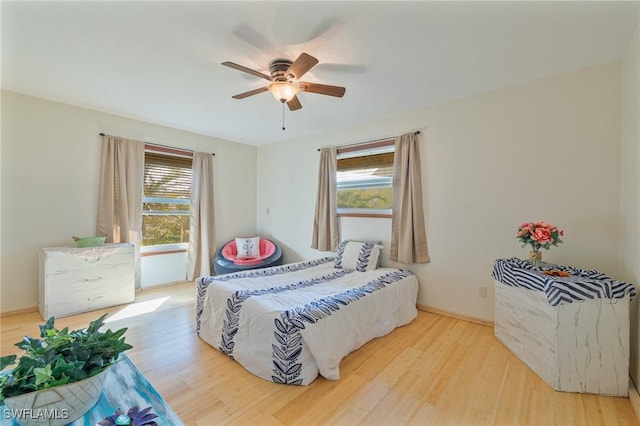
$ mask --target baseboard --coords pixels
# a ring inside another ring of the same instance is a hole
[[[436,314],[449,317],[466,321],[478,324],[485,326],[493,327],[495,322],[474,317],[462,315],[445,310],[424,305],[417,304],[417,308],[422,311]]]
[[[38,308],[36,305],[35,307],[31,307],[8,311],[0,312],[0,318],[8,316],[10,316],[22,314],[27,314],[31,313],[38,312]]]
[[[629,399],[631,403],[633,409],[638,420],[640,421],[640,394],[631,377],[630,376],[629,385]]]

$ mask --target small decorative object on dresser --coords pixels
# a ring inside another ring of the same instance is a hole
[[[527,244],[531,245],[532,251],[529,252],[529,261],[533,266],[540,267],[542,260],[542,254],[540,251],[541,248],[547,250],[552,246],[556,246],[564,241],[559,238],[564,235],[564,231],[554,226],[544,222],[527,222],[520,225],[517,231],[517,238],[522,244],[523,249]]]
[[[121,243],[90,247],[64,247],[42,248],[40,254],[39,297],[39,310],[43,318],[60,317],[133,302],[135,297],[134,245],[126,243]]]
[[[601,272],[545,263],[542,267],[534,267],[527,261],[516,258],[498,259],[494,263],[492,276],[495,280],[495,314],[494,329],[495,337],[555,390],[616,396],[627,396],[629,375],[630,301],[637,294],[632,284],[612,279]]]
[[[105,244],[106,236],[79,237],[71,237],[76,242],[76,246],[81,248],[88,247],[92,247],[101,246]]]

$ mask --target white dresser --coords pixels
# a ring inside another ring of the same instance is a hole
[[[601,298],[551,306],[542,291],[509,286],[495,280],[495,336],[500,341],[555,390],[616,396],[627,396],[629,380],[629,313],[630,295],[617,299]]]
[[[106,244],[102,246],[85,248],[65,247],[42,248],[40,254],[39,291],[39,310],[44,319],[51,317],[61,317],[132,302],[135,298],[135,281],[134,248],[132,244]]]

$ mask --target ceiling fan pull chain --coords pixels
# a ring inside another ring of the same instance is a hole
[[[285,103],[283,100],[282,105],[282,129],[284,132],[285,128]]]

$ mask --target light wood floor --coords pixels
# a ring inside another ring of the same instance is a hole
[[[194,331],[194,284],[189,283],[140,293],[135,304],[125,309],[121,307],[58,319],[56,325],[81,328],[104,312],[122,313],[133,308],[150,308],[163,301],[154,311],[110,322],[109,328],[129,327],[126,340],[135,347],[128,352],[129,356],[187,425],[313,425],[317,424],[368,425],[631,425],[639,425],[628,399],[622,398],[555,392],[493,337],[492,328],[421,311],[413,322],[367,344],[341,362],[341,380],[331,381],[319,378],[307,387],[276,385],[253,376],[236,363],[199,339]],[[19,352],[13,345],[26,334],[39,335],[38,326],[43,322],[38,313],[7,316],[1,319],[1,350],[3,355]]]

